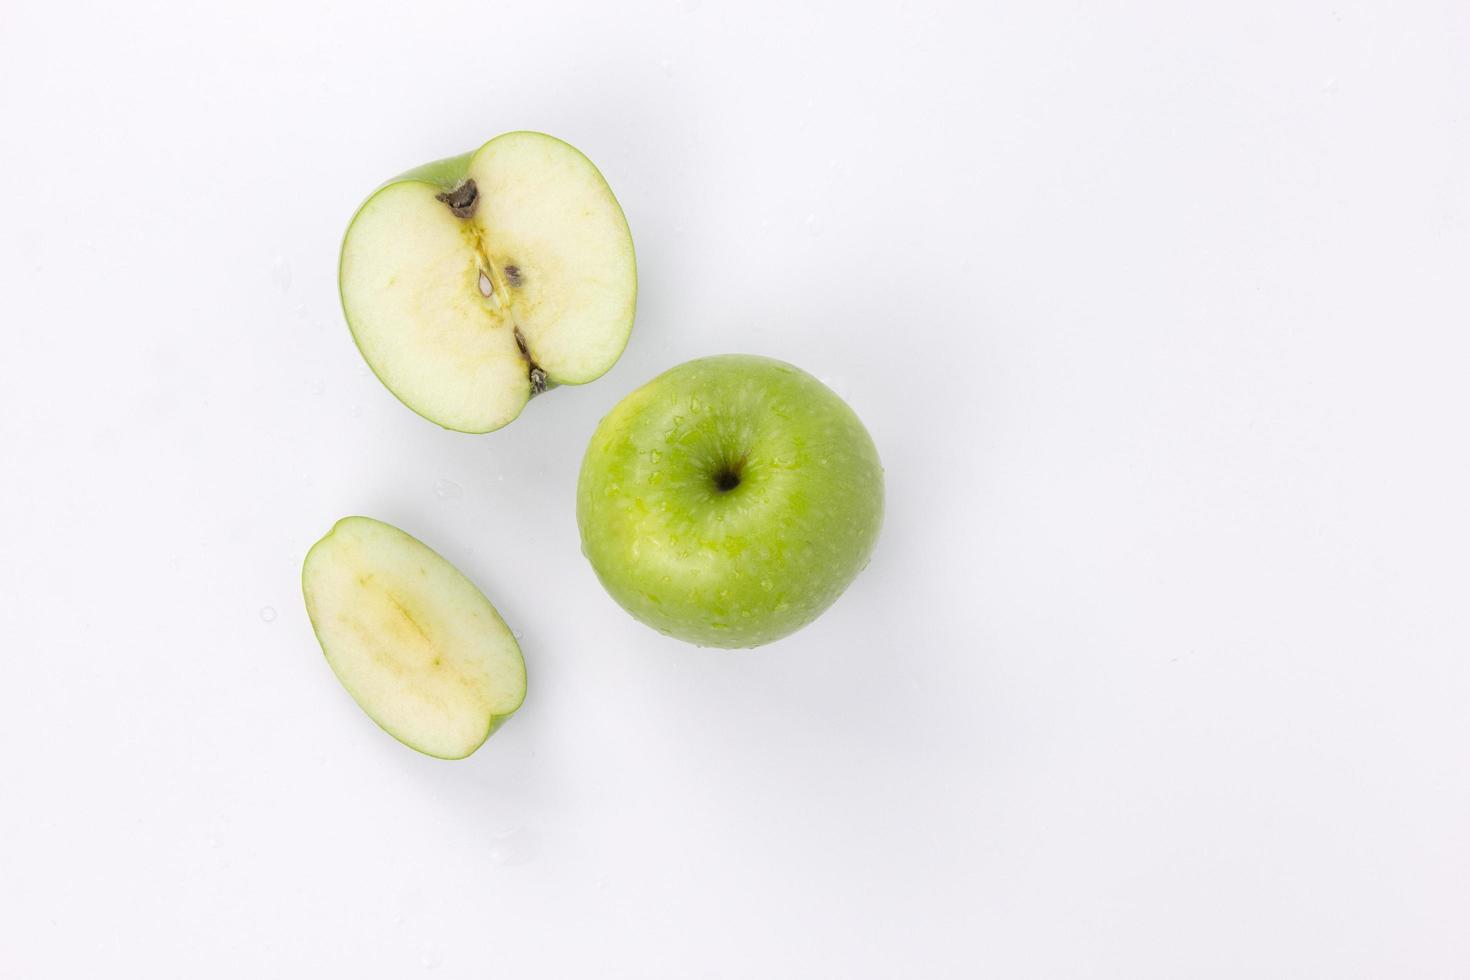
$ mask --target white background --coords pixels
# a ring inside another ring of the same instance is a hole
[[[0,977],[582,978],[1463,978],[1470,974],[1470,480],[1465,423],[1470,419],[1470,6],[1444,2],[823,4],[659,0],[616,4],[6,3],[0,17],[1,323]],[[683,359],[729,350],[777,355],[827,380],[866,420],[888,467],[888,521],[872,566],[819,623],[757,653],[704,652],[655,635],[612,604],[579,554],[573,502],[579,456],[597,420],[629,389]],[[569,139],[601,166],[630,218],[642,273],[638,320],[627,355],[601,382],[539,398],[512,427],[482,438],[442,432],[404,409],[365,370],[335,298],[336,249],[353,208],[383,178],[517,127]],[[400,523],[466,570],[522,634],[532,684],[524,710],[467,763],[416,756],[377,729],[338,687],[313,639],[297,589],[303,552],[350,512]]]

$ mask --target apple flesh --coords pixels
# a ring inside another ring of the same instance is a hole
[[[617,361],[630,336],[636,304],[636,268],[631,236],[619,204],[597,168],[574,147],[542,133],[518,132],[501,135],[469,154],[420,167],[382,186],[357,211],[344,238],[339,271],[340,292],[349,329],[368,364],[393,394],[420,415],[448,429],[487,433],[515,419],[532,396],[556,384],[576,385],[597,379]]]
[[[880,530],[883,507],[883,470],[874,444],[856,414],[831,390],[794,366],[764,357],[730,355],[693,360],[669,371],[628,395],[598,426],[583,459],[576,507],[583,551],[608,593],[637,619],[666,634],[703,646],[750,647],[774,641],[808,624],[833,603],[867,563]]]
[[[526,690],[525,666],[518,643],[491,603],[463,574],[430,548],[396,527],[365,517],[347,517],[338,522],[308,553],[303,568],[303,589],[308,614],[330,667],[359,706],[382,728],[409,747],[438,758],[459,759],[472,754],[522,703]]]

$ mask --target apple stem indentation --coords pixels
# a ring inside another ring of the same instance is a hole
[[[741,484],[741,474],[746,461],[744,457],[732,463],[725,464],[714,476],[714,481],[717,492],[722,494],[732,491]]]
[[[469,179],[452,191],[443,192],[435,196],[437,200],[447,205],[453,214],[462,219],[469,219],[474,215],[478,200],[478,193],[476,184],[473,179]]]
[[[514,330],[514,337],[519,349],[529,368],[528,376],[531,384],[531,393],[533,397],[546,391],[548,387],[548,381],[546,373],[534,360],[531,356],[525,338],[517,326]]]

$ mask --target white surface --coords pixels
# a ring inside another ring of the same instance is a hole
[[[3,542],[0,576],[0,977],[472,977],[1460,978],[1470,974],[1470,654],[1465,368],[1470,350],[1470,9],[1461,3],[799,5],[632,4],[67,4],[7,3],[0,32]],[[578,553],[572,494],[581,451],[599,416],[636,384],[689,357],[734,349],[781,356],[827,378],[867,421],[888,465],[890,514],[874,564],[827,617],[794,638],[752,654],[702,652],[656,636],[613,606]],[[384,177],[520,126],[565,136],[600,164],[629,214],[640,256],[641,311],[627,355],[602,382],[539,399],[510,429],[478,439],[439,431],[408,412],[366,372],[340,319],[334,282],[338,240],[357,202]],[[341,691],[312,639],[297,589],[301,556],[338,516],[357,511],[399,523],[460,564],[523,634],[532,683],[525,709],[467,764],[418,757],[375,728]]]

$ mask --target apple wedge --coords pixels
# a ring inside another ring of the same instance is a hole
[[[415,169],[382,186],[359,209],[348,228],[340,255],[339,284],[346,320],[362,355],[385,386],[412,410],[446,429],[477,433],[496,430],[517,417],[531,397],[555,385],[592,382],[613,366],[627,344],[635,315],[637,276],[631,235],[618,202],[597,168],[575,148],[543,133],[515,132],[499,136],[472,152]]]
[[[397,528],[369,517],[342,518],[308,553],[303,567],[303,590],[308,614],[329,665],[352,697],[374,722],[403,743],[429,756],[460,760],[474,752],[523,702],[526,691],[525,665],[518,643],[491,603],[464,575],[429,547]]]

